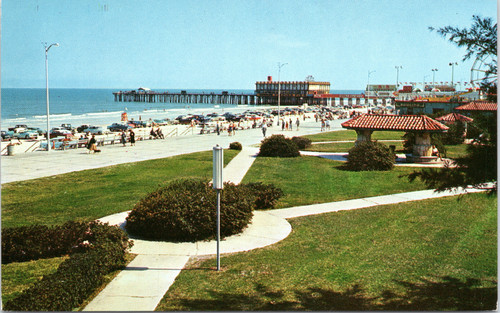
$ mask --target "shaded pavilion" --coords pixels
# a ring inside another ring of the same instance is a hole
[[[454,108],[454,110],[465,112],[496,112],[497,110],[497,103],[495,102],[481,101],[473,101],[468,103]]]
[[[344,128],[356,130],[357,136],[356,144],[361,141],[371,141],[371,134],[375,131],[403,131],[409,133],[415,133],[416,141],[413,147],[412,155],[407,156],[412,162],[428,162],[437,159],[432,154],[431,133],[441,133],[446,132],[449,128],[441,123],[424,115],[393,115],[363,114],[347,121],[341,124]]]
[[[442,122],[446,124],[451,124],[455,123],[459,121],[465,123],[471,122],[474,120],[473,119],[466,116],[462,115],[458,113],[450,113],[443,116],[436,118],[437,121]]]
[[[458,122],[460,122],[464,123],[464,133],[463,135],[465,139],[467,132],[467,123],[473,122],[473,119],[458,113],[450,113],[443,116],[436,118],[437,121],[442,122],[445,124],[449,125],[454,124]]]

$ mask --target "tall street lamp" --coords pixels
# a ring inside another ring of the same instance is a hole
[[[370,105],[369,101],[370,93],[370,78],[371,74],[375,72],[375,70],[371,71],[368,71],[368,78],[367,89],[367,93],[368,99],[367,97],[368,105],[369,107]]]
[[[397,77],[396,84],[396,88],[398,88],[399,82],[399,70],[402,69],[402,66],[395,66],[395,67],[397,71]]]
[[[45,62],[46,82],[46,96],[47,116],[47,151],[50,152],[50,125],[49,104],[49,97],[48,78],[48,52],[51,47],[54,46],[58,47],[59,45],[58,43],[54,43],[50,45],[47,47],[47,43],[44,43],[45,53]]]
[[[437,69],[433,69],[431,70],[433,73],[433,87],[434,89],[435,81],[435,72],[439,70]]]
[[[452,67],[452,74],[451,85],[454,86],[454,66],[459,64],[456,62],[450,62],[449,65],[450,66]]]
[[[278,121],[277,125],[279,126],[280,124],[280,88],[281,85],[280,80],[280,73],[281,69],[283,66],[289,64],[287,63],[282,63],[284,64],[278,63],[278,67],[279,71],[278,76]]]

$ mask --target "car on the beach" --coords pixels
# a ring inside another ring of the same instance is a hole
[[[157,119],[153,120],[154,123],[158,126],[164,126],[169,124],[169,120],[170,119],[166,118],[161,120]]]
[[[74,126],[73,128],[71,124],[66,124],[62,123],[60,127],[61,127],[70,131],[71,131],[75,130]]]
[[[15,133],[11,136],[14,138],[25,139],[29,139],[34,138],[32,139],[37,139],[39,134],[38,133],[38,132],[26,130],[22,132],[19,132]]]
[[[76,130],[76,131],[80,133],[84,131],[83,130],[89,127],[91,125],[87,124],[82,124],[82,125],[77,127]]]
[[[8,128],[9,131],[13,131],[14,133],[21,132],[22,132],[26,130],[28,126],[24,124],[19,124],[14,127],[12,127]]]
[[[102,135],[104,132],[103,128],[98,126],[94,126],[92,125],[83,130],[84,133],[89,133],[93,134]]]
[[[13,131],[1,131],[1,136],[2,140],[6,140],[12,138],[12,137],[14,133]]]
[[[59,137],[63,136],[64,137],[73,135],[72,134],[72,132],[68,130],[61,127],[55,127],[51,129],[50,134],[50,138]]]
[[[150,122],[149,124],[145,121],[130,121],[128,122],[129,126],[137,128],[143,128],[148,127],[150,126]]]
[[[40,135],[42,135],[46,132],[40,128],[34,127],[27,127],[27,130],[30,131],[36,132]]]
[[[106,127],[112,132],[117,132],[126,131],[132,128],[132,127],[126,124],[114,123],[111,125]]]

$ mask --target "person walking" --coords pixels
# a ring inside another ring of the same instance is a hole
[[[296,122],[296,126],[298,132],[300,124],[300,119],[297,117]]]
[[[126,140],[127,142],[126,138],[127,140],[126,136],[127,138],[125,131],[122,131],[121,136],[120,142],[121,142],[123,146],[126,146]]]
[[[267,127],[265,123],[262,125],[262,129],[263,137],[267,137],[266,136]]]
[[[217,135],[220,135],[220,126],[218,122],[217,121],[216,128]]]
[[[293,125],[291,117],[289,120],[289,130],[292,131],[293,129]]]
[[[133,130],[131,128],[130,130],[130,134],[129,132],[130,138],[130,142],[131,146],[135,146],[135,134]]]

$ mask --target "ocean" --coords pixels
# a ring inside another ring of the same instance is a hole
[[[168,118],[173,119],[182,114],[206,114],[214,112],[221,113],[227,112],[238,113],[254,107],[249,105],[236,105],[222,104],[218,105],[206,104],[166,103],[124,102],[115,102],[112,93],[121,90],[113,89],[65,89],[51,88],[49,93],[50,115],[50,128],[66,123],[75,127],[84,124],[106,126],[116,122],[120,122],[121,114],[126,111],[129,119],[139,120],[158,119]],[[18,124],[26,124],[33,127],[38,127],[45,130],[47,126],[46,121],[46,94],[44,88],[1,88],[1,129],[5,130]],[[331,93],[357,94],[364,92],[361,90],[332,90]],[[187,92],[220,93],[224,90],[200,90],[188,89]],[[252,94],[254,90],[225,90],[231,93],[245,93]],[[156,89],[153,91],[164,92],[181,92],[176,89]]]

